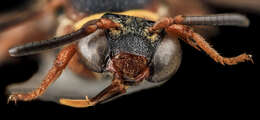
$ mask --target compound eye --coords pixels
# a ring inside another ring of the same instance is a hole
[[[180,65],[182,56],[181,58],[182,53],[181,49],[180,44],[177,38],[165,36],[165,37],[158,47],[153,57],[151,65],[151,76],[148,80],[148,81],[153,82],[161,82],[170,79],[170,77],[174,75],[178,69]]]
[[[97,30],[97,31],[86,37],[81,39],[78,43],[78,48],[79,54],[81,57],[82,61],[86,66],[86,67],[95,72],[99,72],[99,73],[103,72],[103,69],[105,65],[105,61],[107,56],[108,56],[108,45],[106,37],[103,30]]]

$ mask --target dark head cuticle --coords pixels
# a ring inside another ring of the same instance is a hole
[[[149,32],[149,28],[153,26],[154,22],[152,21],[141,18],[130,16],[114,14],[110,13],[107,13],[101,17],[103,18],[107,18],[119,24],[120,24],[121,27],[117,28],[112,28],[105,31],[112,57],[121,52],[124,52],[138,55],[146,57],[149,61],[150,61],[157,47],[163,38],[165,34],[164,30],[159,30],[161,31],[155,33]]]

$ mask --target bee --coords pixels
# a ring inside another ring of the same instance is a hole
[[[145,82],[152,83],[164,83],[175,74],[179,67],[181,62],[181,49],[178,39],[182,40],[199,51],[203,51],[216,62],[225,65],[234,65],[241,62],[249,61],[253,62],[251,55],[245,53],[234,57],[223,57],[207,43],[201,35],[193,31],[192,26],[231,26],[248,27],[249,21],[245,16],[238,14],[218,14],[198,16],[188,16],[180,15],[173,17],[161,18],[152,12],[144,10],[131,10],[123,12],[109,12],[96,14],[86,17],[74,24],[74,31],[62,36],[43,41],[29,43],[11,48],[9,52],[11,56],[21,56],[35,54],[50,49],[54,49],[66,45],[58,54],[54,63],[39,88],[29,93],[17,93],[10,95],[8,101],[29,101],[35,99],[43,94],[49,85],[55,81],[61,74],[77,52],[82,64],[93,72],[101,73],[108,72],[112,74],[112,83],[95,96],[90,98],[87,96],[83,99],[71,99],[61,98],[59,103],[73,107],[89,107],[123,94],[127,93],[128,89],[132,89],[141,85]]]

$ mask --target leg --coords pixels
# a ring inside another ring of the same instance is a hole
[[[194,42],[191,40],[194,40],[198,47],[203,50],[213,59],[217,62],[221,63],[223,65],[227,64],[228,65],[233,65],[242,62],[249,61],[253,62],[252,57],[251,55],[245,54],[245,53],[235,57],[227,58],[222,56],[207,43],[204,38],[197,33],[193,32],[190,28],[184,25],[179,25],[175,24],[166,28],[166,32],[176,34],[186,41],[191,41],[187,43],[190,44],[190,42]]]
[[[191,46],[199,51],[201,51],[201,50],[197,44],[197,43],[187,38],[181,40],[183,40],[183,41]]]
[[[96,73],[91,71],[82,63],[82,59],[80,57],[78,52],[76,52],[74,56],[71,59],[68,65],[68,68],[73,72],[87,79],[97,79],[99,78],[99,74]],[[59,26],[57,32],[57,36],[59,36],[71,33],[74,30],[72,25],[71,24],[67,25],[65,24],[64,26],[62,25]]]
[[[46,90],[49,85],[53,82],[60,76],[62,72],[69,62],[71,58],[72,58],[76,51],[76,46],[77,45],[74,44],[70,45],[61,50],[61,51],[58,55],[55,61],[53,66],[49,71],[47,75],[39,88],[29,93],[21,94],[13,94],[9,96],[8,102],[10,101],[14,101],[16,102],[17,100],[28,101],[35,99],[39,96],[43,94]]]
[[[169,18],[171,17],[164,18],[154,24],[153,27],[150,28],[150,31],[155,31],[159,29],[163,29],[168,27],[169,26],[173,24],[178,24],[182,23],[185,19],[182,15],[179,15],[173,18]]]
[[[96,96],[90,99],[88,99],[87,95],[85,100],[80,100],[64,99],[60,99],[60,102],[61,104],[73,107],[77,107],[80,108],[92,106],[103,101],[115,96],[126,92],[127,86],[124,85],[120,79],[115,79],[111,82],[113,83]]]
[[[113,80],[111,85],[109,86],[96,96],[90,99],[88,99],[87,95],[85,100],[80,100],[64,99],[60,99],[60,103],[66,105],[73,107],[77,107],[80,108],[92,106],[103,101],[118,95],[125,93],[127,88],[128,88],[128,85],[135,85],[139,83],[144,79],[149,77],[150,73],[149,70],[150,72],[149,68],[146,68],[142,73],[135,78],[135,81],[128,83],[125,82],[127,81],[122,81],[121,79],[118,79],[116,75],[114,75],[115,79]],[[117,74],[116,72],[115,74]],[[120,76],[118,77],[120,78]]]

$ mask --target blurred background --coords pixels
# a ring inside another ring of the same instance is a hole
[[[218,29],[207,28],[201,31],[201,32],[221,55],[226,56],[234,56],[245,52],[253,55],[254,64],[248,63],[242,63],[232,66],[223,66],[216,63],[204,53],[200,52],[186,44],[181,42],[183,50],[183,59],[180,67],[175,76],[165,84],[160,87],[145,90],[129,95],[121,97],[111,102],[84,109],[77,109],[57,104],[57,103],[38,100],[27,102],[18,102],[18,104],[7,104],[6,86],[15,83],[21,83],[32,77],[39,69],[41,60],[39,55],[27,56],[16,58],[9,57],[7,51],[12,46],[32,41],[43,40],[54,36],[59,22],[57,15],[61,14],[65,11],[58,8],[60,7],[51,8],[52,5],[46,7],[47,1],[28,0],[24,1],[17,1],[13,0],[0,6],[0,104],[0,109],[9,112],[32,112],[36,110],[40,113],[44,111],[85,112],[96,112],[119,111],[124,110],[127,112],[140,112],[145,111],[152,112],[189,113],[200,112],[201,114],[210,113],[218,115],[222,114],[231,116],[234,115],[241,116],[246,113],[255,114],[254,107],[256,110],[257,98],[259,89],[258,85],[259,75],[257,75],[258,70],[257,50],[260,27],[260,0],[254,0],[247,1],[243,0],[177,0],[165,0],[153,2],[151,10],[155,10],[154,6],[158,4],[168,5],[162,10],[172,16],[179,14],[191,15],[196,14],[221,13],[240,13],[245,15],[250,19],[251,23],[249,28],[228,27],[218,27]]]

